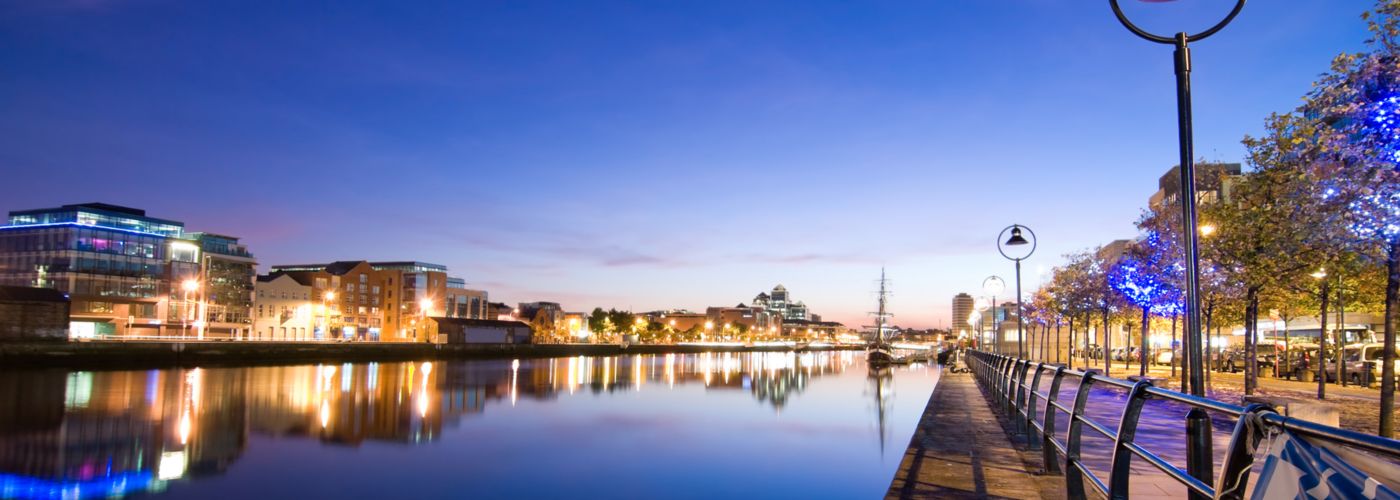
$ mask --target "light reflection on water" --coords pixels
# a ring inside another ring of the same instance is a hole
[[[937,369],[916,365],[875,372],[865,367],[862,352],[713,353],[440,362],[405,362],[133,371],[0,371],[0,498],[90,498],[142,494],[163,498],[390,497],[714,497],[872,497],[884,493],[937,377]]]

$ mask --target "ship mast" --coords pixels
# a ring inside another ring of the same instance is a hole
[[[875,334],[875,345],[880,346],[884,344],[884,337],[885,319],[892,314],[886,313],[888,291],[887,286],[888,281],[885,275],[885,269],[882,268],[879,282],[878,303],[878,311],[872,314],[876,316]]]

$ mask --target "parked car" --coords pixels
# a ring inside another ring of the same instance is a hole
[[[1157,364],[1164,364],[1168,365],[1173,364],[1174,360],[1175,360],[1174,351],[1170,349],[1162,349],[1157,352],[1154,359]]]
[[[1240,372],[1245,370],[1247,359],[1246,350],[1242,347],[1227,350],[1221,355],[1220,367],[1221,371]],[[1256,347],[1256,357],[1258,368],[1260,374],[1272,374],[1277,364],[1277,357],[1273,347],[1261,344]]]
[[[1279,360],[1278,372],[1281,377],[1291,378],[1296,380],[1311,381],[1315,380],[1317,367],[1315,363],[1319,350],[1317,344],[1305,343],[1293,343]],[[1332,368],[1332,374],[1335,370],[1335,364]]]
[[[1354,384],[1370,386],[1380,380],[1384,343],[1368,343],[1357,345],[1348,346],[1346,350],[1348,361],[1346,367],[1348,381]],[[1400,375],[1400,351],[1394,360],[1396,373]]]

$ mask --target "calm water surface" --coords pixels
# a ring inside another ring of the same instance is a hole
[[[122,495],[161,498],[428,498],[453,497],[636,498],[763,497],[875,498],[884,494],[939,374],[936,368],[917,365],[874,373],[864,364],[862,352],[827,353],[731,353],[441,362],[383,363],[132,371],[0,371],[0,498],[102,498]]]

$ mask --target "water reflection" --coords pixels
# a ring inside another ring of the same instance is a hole
[[[337,446],[359,447],[368,442],[417,444],[439,440],[445,431],[495,405],[517,405],[524,401],[552,401],[564,395],[585,392],[599,395],[690,388],[749,395],[759,404],[779,412],[820,377],[844,372],[859,360],[859,353],[721,353],[448,362],[409,362],[136,371],[0,371],[0,498],[79,498],[112,497],[140,491],[161,492],[175,479],[222,474],[243,455],[251,436],[310,440]],[[884,444],[889,372],[869,374],[874,383],[881,448]]]

